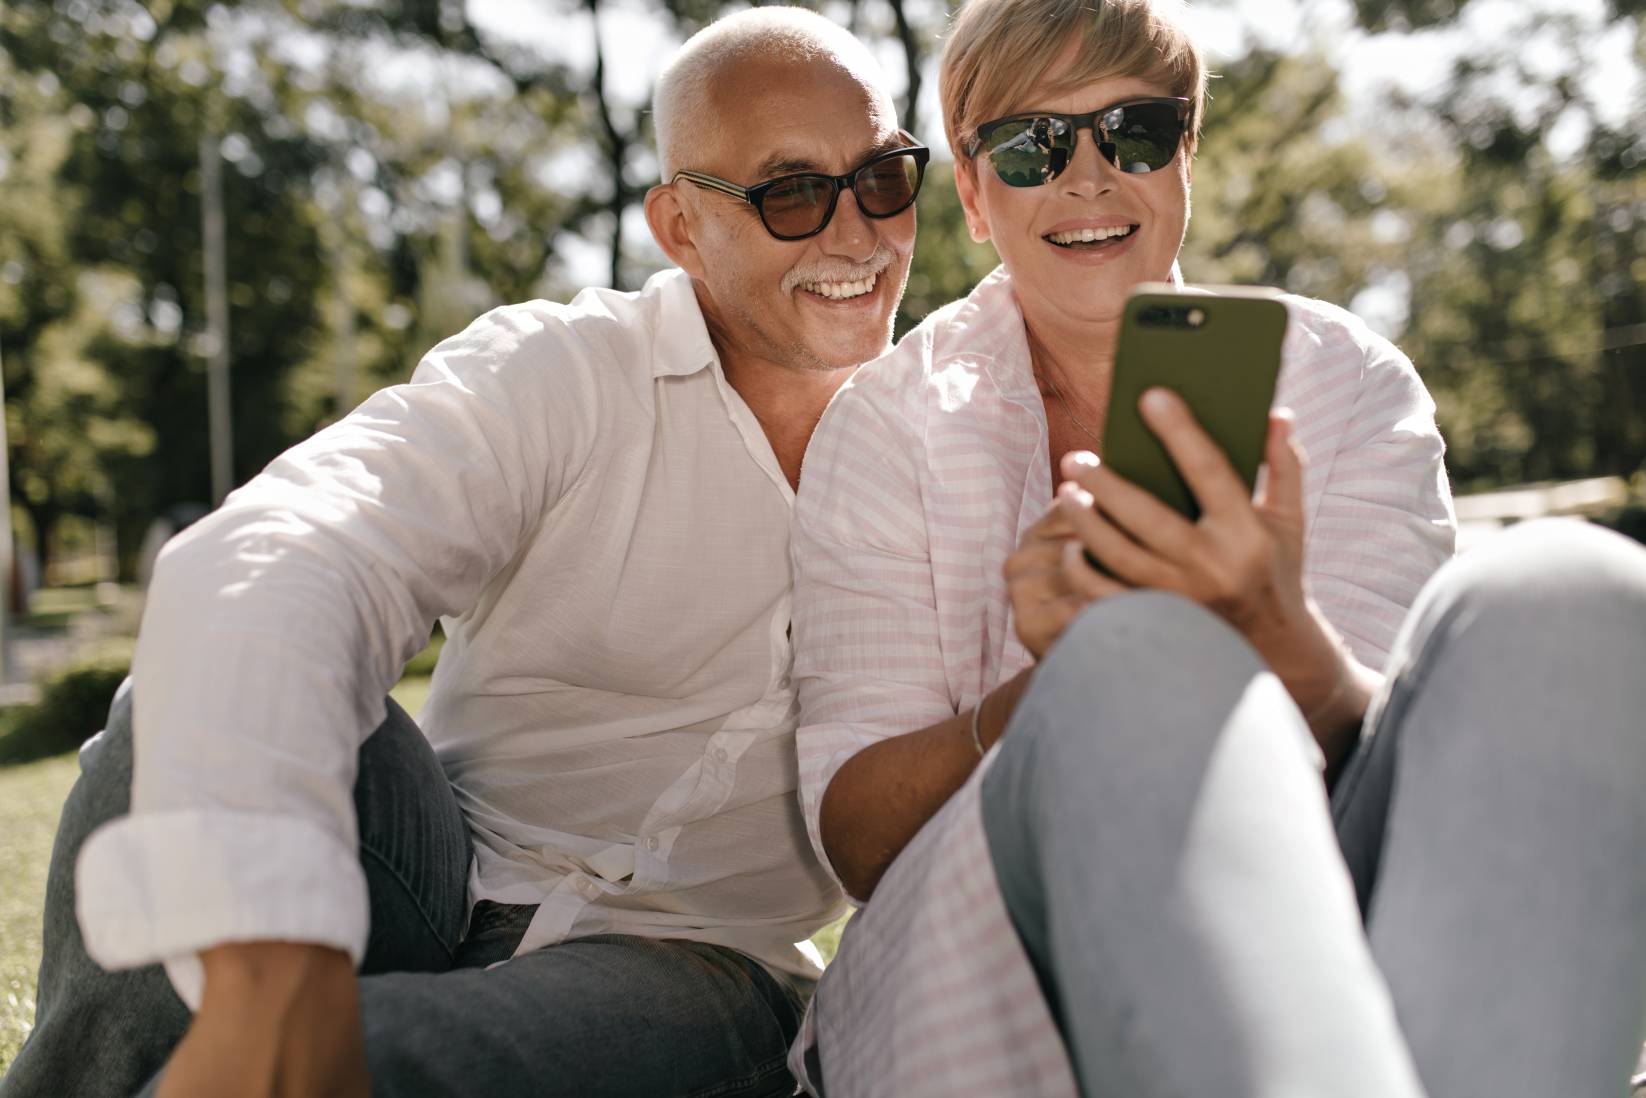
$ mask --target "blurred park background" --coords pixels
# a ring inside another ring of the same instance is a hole
[[[343,413],[373,389],[405,379],[421,353],[492,305],[538,296],[565,300],[586,284],[635,288],[664,262],[645,230],[639,201],[656,176],[646,101],[654,75],[677,42],[734,4],[691,0],[0,0],[0,351],[5,407],[0,546],[0,764],[0,806],[0,1071],[32,1019],[44,858],[79,739],[94,729],[129,659],[145,571],[159,542],[292,443]],[[1216,68],[1183,267],[1190,281],[1267,283],[1348,305],[1410,354],[1436,398],[1460,509],[1477,529],[1548,511],[1578,512],[1642,536],[1646,511],[1646,0],[1195,0],[1189,10]],[[820,9],[874,44],[914,132],[935,149],[900,330],[968,289],[995,261],[964,234],[936,103],[934,66],[949,8],[937,0],[831,0]],[[436,647],[410,668],[401,697],[415,711]]]

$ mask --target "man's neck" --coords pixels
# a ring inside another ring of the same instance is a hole
[[[851,375],[855,367],[832,370],[811,370],[781,365],[721,350],[721,366],[727,381],[748,406],[758,420],[791,487],[798,490],[801,462],[813,431],[829,401],[837,390]]]

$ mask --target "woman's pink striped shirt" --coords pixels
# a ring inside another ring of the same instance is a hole
[[[802,712],[797,738],[804,817],[818,856],[829,865],[817,832],[821,795],[839,766],[864,746],[950,718],[1033,661],[1015,635],[1002,568],[1024,530],[1051,505],[1052,489],[1045,408],[1033,378],[1023,321],[1007,273],[998,268],[967,297],[933,314],[886,355],[860,369],[829,406],[807,451],[793,529],[795,674]],[[871,903],[856,915],[818,991],[791,1060],[801,1075],[803,1049],[819,1040],[829,1092],[857,1097],[966,1094],[1074,1095],[1067,1058],[999,896],[982,831],[976,794],[982,766],[887,870]],[[1289,326],[1275,404],[1292,409],[1306,455],[1307,581],[1314,598],[1363,663],[1380,667],[1419,587],[1453,551],[1455,523],[1432,402],[1407,357],[1349,313],[1319,302],[1288,296]]]

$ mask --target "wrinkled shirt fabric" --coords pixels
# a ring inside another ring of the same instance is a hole
[[[519,952],[601,932],[696,940],[742,950],[776,972],[812,979],[817,967],[797,945],[843,910],[839,890],[811,853],[795,792],[797,702],[791,678],[789,529],[794,496],[754,415],[726,381],[686,274],[666,270],[635,294],[589,289],[567,306],[539,301],[496,309],[430,351],[407,384],[380,391],[351,414],[286,453],[165,549],[155,572],[135,657],[135,772],[131,814],[93,835],[78,860],[78,913],[90,955],[110,969],[163,961],[185,1002],[198,1005],[201,950],[222,942],[271,939],[320,943],[362,957],[369,921],[351,797],[359,745],[385,717],[384,697],[439,618],[448,636],[419,722],[450,779],[473,834],[470,900],[539,905]]]
[[[828,864],[818,828],[822,792],[845,761],[871,744],[952,718],[1034,661],[1016,636],[1002,568],[1007,557],[1053,501],[1048,429],[1010,276],[998,268],[968,296],[932,314],[885,356],[861,368],[829,404],[806,454],[794,528],[796,679],[803,713],[797,735],[804,819],[819,859]],[[816,1045],[828,1094],[910,1097],[1005,1093],[1024,1098],[1076,1094],[1068,1057],[999,893],[977,800],[982,765],[889,867],[870,902],[855,915],[815,996],[791,1056],[791,1068],[804,1079],[807,1051]],[[1421,586],[1455,549],[1455,519],[1432,402],[1407,357],[1351,314],[1318,301],[1287,296],[1289,322],[1275,404],[1295,411],[1295,437],[1305,450],[1306,582],[1316,602],[1362,662],[1381,668],[1403,618]]]

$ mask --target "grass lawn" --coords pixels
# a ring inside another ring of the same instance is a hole
[[[52,840],[61,806],[78,773],[76,756],[71,753],[22,766],[0,769],[0,1075],[8,1068],[32,1026],[45,881]],[[392,695],[409,713],[416,714],[428,694],[428,675],[410,675],[395,688]],[[822,931],[813,939],[825,957],[832,959],[843,921]]]
[[[79,772],[75,753],[70,753],[18,767],[0,768],[0,1074],[8,1068],[33,1024],[36,982],[41,946],[41,920],[46,876],[53,837],[63,801]],[[427,675],[406,677],[391,693],[403,707],[415,714],[429,691]]]
[[[87,584],[74,586],[43,588],[31,593],[26,614],[22,614],[20,622],[25,628],[36,630],[53,630],[66,628],[75,617],[88,612],[110,612],[98,601],[96,585]]]
[[[40,953],[41,916],[46,875],[51,845],[62,803],[79,770],[73,753],[17,767],[0,770],[0,1073],[10,1064],[32,1025],[37,970]]]

